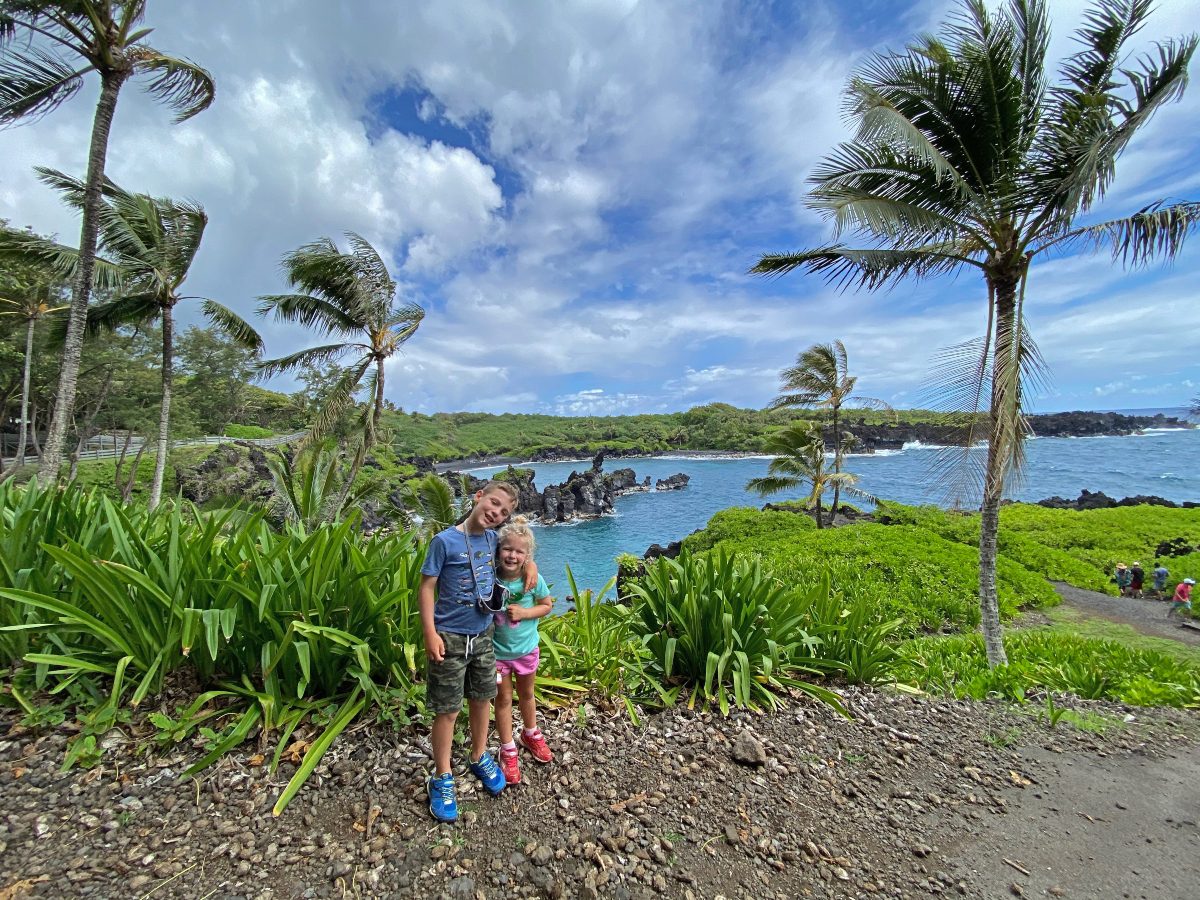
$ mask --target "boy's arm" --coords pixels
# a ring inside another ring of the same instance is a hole
[[[524,581],[523,588],[525,592],[532,592],[538,584],[539,574],[537,564],[531,559],[526,561],[524,569]]]
[[[444,643],[437,633],[434,622],[434,610],[436,602],[436,596],[437,576],[423,575],[418,592],[419,608],[427,655],[432,661],[440,663],[444,657]]]

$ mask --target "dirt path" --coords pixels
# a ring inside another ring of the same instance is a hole
[[[1039,746],[1023,747],[1019,754],[1033,783],[1020,792],[1009,792],[1009,813],[981,832],[970,834],[946,850],[947,863],[967,872],[966,880],[989,898],[1021,894],[1036,897],[1118,897],[1152,900],[1195,897],[1200,883],[1200,860],[1193,849],[1200,834],[1200,761],[1188,751],[1174,758],[1051,751]]]
[[[1146,635],[1169,638],[1194,646],[1200,646],[1200,631],[1178,626],[1177,622],[1168,619],[1166,615],[1170,603],[1155,600],[1122,598],[1082,589],[1060,582],[1050,582],[1066,605],[1112,621],[1128,625]]]

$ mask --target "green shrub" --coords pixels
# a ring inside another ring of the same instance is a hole
[[[898,620],[897,631],[900,636],[977,627],[979,620],[978,589],[978,553],[974,548],[942,538],[923,527],[882,525],[865,523],[828,530],[800,524],[807,518],[780,512],[737,509],[716,514],[707,529],[684,540],[685,548],[709,547],[759,560],[765,568],[786,583],[805,589],[814,587],[824,571],[828,573],[834,588],[851,604],[864,603],[876,612],[879,621]],[[1046,581],[1002,556],[998,559],[997,576],[1002,615],[1009,618],[1021,607],[1054,605],[1060,601]]]
[[[254,425],[230,424],[225,427],[224,436],[236,439],[263,439],[271,437],[275,434],[269,429]]]
[[[207,516],[189,505],[166,504],[152,513],[70,487],[60,492],[0,485],[0,545],[6,550],[0,572],[0,608],[5,624],[21,625],[25,630],[4,632],[9,663],[17,653],[33,666],[34,685],[92,701],[100,713],[157,695],[170,674],[189,668],[208,689],[193,716],[207,703],[219,704],[231,721],[226,737],[202,764],[207,764],[256,729],[277,738],[280,750],[302,720],[334,701],[343,707],[324,733],[346,725],[369,704],[375,710],[410,704],[422,641],[416,595],[424,549],[405,532],[364,539],[353,518],[329,527],[271,529],[261,512],[228,511]]]
[[[664,690],[646,671],[645,664],[651,655],[635,634],[633,613],[627,605],[603,601],[616,582],[613,578],[597,592],[579,590],[568,566],[567,577],[575,608],[564,614],[543,619],[539,631],[543,656],[537,686],[541,697],[558,701],[574,693],[590,693],[602,702],[610,698],[620,698],[631,717],[637,722],[635,703],[647,701],[666,706],[674,701],[677,692]]]
[[[1044,631],[1024,631],[1007,634],[1005,641],[1009,664],[989,670],[980,634],[911,641],[900,648],[901,659],[896,672],[897,680],[931,692],[978,699],[994,696],[1022,702],[1033,691],[1066,691],[1086,699],[1107,699],[1134,705],[1188,707],[1200,706],[1200,667],[1160,652],[1130,648],[1116,642],[1090,639]]]
[[[807,608],[813,601],[806,593],[782,585],[755,562],[736,560],[720,552],[698,557],[684,550],[677,559],[660,558],[648,567],[646,575],[628,589],[633,599],[634,629],[651,653],[653,671],[666,684],[680,683],[690,688],[689,703],[714,704],[727,713],[731,705],[752,709],[775,706],[778,692],[795,689],[840,706],[834,694],[799,677],[804,674],[825,674],[838,668],[814,654],[818,643],[806,630]],[[828,582],[812,590],[829,592]]]
[[[1179,538],[1194,546],[1200,543],[1200,509],[1177,509],[1147,505],[1083,511],[1051,509],[1033,504],[1014,503],[1002,507],[998,543],[1000,553],[1030,570],[1053,580],[1061,580],[1078,587],[1116,594],[1111,578],[1116,563],[1141,561],[1148,574],[1153,567],[1155,550],[1161,542]],[[928,506],[914,508],[888,502],[880,506],[879,521],[890,524],[919,525],[947,539],[973,546],[979,543],[979,516],[966,516]],[[1182,563],[1177,559],[1166,559],[1173,585],[1184,577],[1196,577],[1191,562]]]
[[[815,522],[808,515],[772,510],[765,511],[749,507],[734,507],[719,511],[710,519],[705,528],[684,538],[682,547],[690,552],[699,553],[710,549],[723,541],[734,539],[741,543],[748,544],[760,539],[773,539],[782,535],[815,530]]]

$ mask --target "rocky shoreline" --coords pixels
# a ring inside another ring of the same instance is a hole
[[[915,697],[892,691],[846,687],[839,690],[852,719],[798,696],[770,715],[736,713],[728,718],[679,708],[649,716],[640,728],[587,702],[583,714],[551,711],[545,729],[558,758],[546,767],[526,766],[526,781],[494,799],[481,795],[470,777],[460,772],[461,825],[439,827],[427,814],[422,780],[429,766],[425,730],[373,724],[343,733],[290,807],[277,819],[269,811],[315,733],[298,731],[277,772],[266,769],[272,746],[248,742],[193,780],[178,774],[205,752],[199,742],[158,750],[145,711],[103,739],[108,751],[96,769],[60,771],[67,730],[22,726],[10,710],[0,712],[0,884],[5,897],[306,898],[377,897],[728,898],[994,896],[986,879],[989,862],[1019,888],[1024,878],[1000,864],[995,847],[1020,821],[1010,810],[1055,787],[1053,767],[1029,763],[1027,748],[1053,760],[1141,760],[1147,765],[1195,750],[1199,720],[1191,713],[1074,701],[1088,713],[1115,724],[1098,733],[1047,724],[1002,705]],[[1121,804],[1092,812],[1125,827],[1125,846],[1137,854],[1171,849],[1162,845],[1137,851],[1144,829]],[[1107,895],[1098,883],[1060,885],[1067,896]],[[1069,834],[1088,826],[1071,816]],[[1189,841],[1178,832],[1181,861]]]
[[[493,477],[513,484],[519,494],[515,513],[532,518],[543,524],[555,524],[588,519],[610,514],[614,511],[616,498],[626,494],[683,489],[688,485],[691,477],[681,472],[656,481],[652,489],[650,475],[639,481],[633,468],[619,468],[610,473],[603,472],[605,453],[599,453],[592,460],[590,468],[581,472],[572,471],[565,482],[538,490],[534,482],[535,474],[532,469],[510,466]],[[486,484],[486,480],[448,470],[445,475],[461,475],[470,491],[477,491]]]

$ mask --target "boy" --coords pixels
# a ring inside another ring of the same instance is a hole
[[[475,494],[473,509],[464,521],[437,534],[429,545],[419,590],[419,605],[428,660],[427,705],[435,716],[431,732],[435,777],[427,779],[430,812],[439,822],[454,822],[457,818],[456,792],[450,764],[455,722],[465,693],[469,703],[470,768],[490,794],[497,795],[506,787],[505,778],[487,748],[491,701],[496,696],[496,665],[492,641],[494,610],[489,609],[495,582],[496,530],[509,516],[517,504],[517,490],[506,482],[492,481]]]

